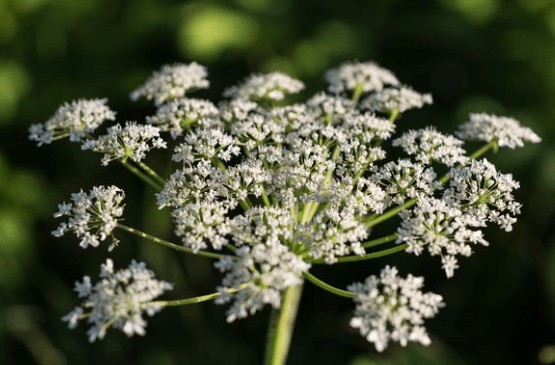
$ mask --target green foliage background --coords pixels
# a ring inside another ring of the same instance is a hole
[[[512,172],[522,185],[517,194],[524,207],[521,219],[510,234],[491,229],[486,232],[492,247],[478,249],[472,258],[464,260],[455,278],[446,280],[436,261],[403,256],[393,259],[402,271],[426,275],[426,288],[444,295],[447,306],[428,326],[434,341],[430,347],[392,347],[383,354],[375,354],[373,347],[347,326],[352,304],[306,285],[290,356],[290,364],[345,364],[349,365],[402,364],[520,364],[555,363],[555,28],[555,0],[374,0],[235,0],[231,1],[109,0],[0,0],[0,364],[77,364],[230,364],[260,364],[268,311],[231,325],[225,323],[222,307],[210,303],[166,310],[150,320],[147,337],[131,339],[112,331],[104,342],[88,345],[83,327],[70,332],[59,319],[76,304],[71,284],[86,274],[94,276],[108,252],[104,249],[82,251],[72,239],[53,240],[49,233],[57,225],[51,217],[58,203],[77,190],[99,184],[118,184],[127,190],[127,222],[171,238],[167,212],[153,209],[152,192],[117,167],[102,168],[96,155],[81,152],[77,146],[64,142],[38,148],[25,138],[29,124],[45,121],[62,102],[82,97],[108,97],[120,120],[139,120],[154,110],[146,103],[132,104],[126,95],[164,63],[197,61],[208,66],[213,87],[200,95],[217,101],[223,89],[253,72],[282,70],[307,82],[308,94],[323,87],[323,71],[349,59],[373,60],[394,71],[406,83],[434,95],[434,106],[408,114],[399,122],[401,130],[432,124],[447,133],[472,110],[516,116],[543,137],[543,143],[520,150],[504,150],[491,158],[502,171]],[[176,283],[175,297],[192,296],[212,291],[219,279],[206,259],[179,257],[125,236],[124,241],[112,255],[119,266],[126,265],[133,256],[145,261],[164,279]],[[318,273],[340,287],[376,272],[390,260],[382,259],[332,270],[318,269]],[[154,156],[150,162],[165,170],[163,161]]]

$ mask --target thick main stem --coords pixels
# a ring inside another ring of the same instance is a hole
[[[268,330],[266,346],[266,351],[264,365],[285,365],[293,332],[295,320],[302,292],[302,283],[301,285],[290,287],[284,291],[280,308],[272,310]]]

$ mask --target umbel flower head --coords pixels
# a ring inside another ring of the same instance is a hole
[[[112,260],[107,259],[105,264],[101,265],[100,281],[93,285],[89,276],[85,276],[82,282],[75,282],[75,291],[83,303],[62,318],[68,323],[68,328],[72,329],[78,325],[79,321],[83,320],[92,326],[87,331],[90,343],[104,338],[107,330],[111,327],[123,331],[127,336],[140,335],[145,335],[146,322],[142,315],[152,316],[163,308],[161,304],[152,301],[167,291],[173,288],[172,284],[155,279],[154,273],[146,268],[145,263],[132,261],[128,268],[115,271]]]
[[[539,143],[542,139],[529,128],[523,126],[514,118],[499,116],[483,113],[472,113],[469,120],[458,128],[456,133],[458,137],[465,140],[490,142],[495,141],[498,147],[507,147],[513,149],[517,147],[523,147],[525,142],[534,143]]]
[[[224,91],[224,96],[236,99],[258,101],[266,100],[279,101],[284,99],[287,94],[294,94],[304,89],[304,85],[301,81],[294,79],[287,75],[277,72],[267,74],[253,75],[249,77],[242,83],[236,86],[229,88]]]
[[[421,289],[425,280],[421,277],[415,277],[409,274],[405,279],[398,276],[398,270],[394,267],[386,266],[381,272],[380,277],[372,276],[368,277],[364,283],[353,283],[348,289],[357,294],[354,300],[357,305],[353,317],[350,322],[352,327],[359,329],[360,333],[370,342],[374,343],[376,350],[380,352],[386,348],[391,340],[405,346],[410,342],[418,342],[424,345],[429,345],[431,341],[424,326],[424,320],[435,316],[444,304],[441,296],[433,293],[423,293]]]
[[[149,125],[141,125],[134,122],[127,122],[123,128],[119,123],[107,129],[107,133],[96,138],[85,141],[82,146],[83,150],[91,150],[95,152],[103,153],[102,164],[107,165],[114,160],[119,160],[124,163],[129,159],[139,162],[146,157],[146,153],[152,149],[166,148],[166,142],[160,136],[160,128]]]
[[[337,67],[326,72],[326,79],[329,85],[328,90],[333,93],[352,92],[359,88],[363,92],[369,92],[382,90],[384,86],[391,85],[396,86],[400,82],[392,72],[379,66],[373,62],[347,62]]]
[[[115,113],[106,104],[108,99],[92,99],[90,100],[82,99],[68,103],[64,103],[55,113],[52,117],[43,124],[33,124],[29,129],[29,139],[37,142],[39,146],[43,144],[49,144],[55,140],[67,137],[73,142],[80,141],[82,138],[91,134],[105,121],[110,120],[115,120]]]
[[[421,108],[427,104],[432,104],[432,98],[431,94],[421,94],[411,89],[411,88],[403,86],[399,88],[387,88],[377,91],[361,101],[361,107],[368,110],[377,112],[388,113],[396,112],[397,113],[402,113],[408,110]]]
[[[131,93],[130,98],[134,100],[144,97],[148,100],[154,100],[156,105],[160,105],[167,101],[184,97],[188,92],[200,89],[208,88],[210,82],[206,79],[207,75],[206,68],[195,62],[188,64],[177,64],[164,66],[158,71],[154,72],[152,76],[140,87]]]
[[[392,72],[372,62],[347,62],[327,72],[328,91],[318,92],[307,101],[286,105],[286,97],[303,89],[305,84],[279,72],[253,75],[223,93],[228,99],[219,103],[190,98],[189,92],[209,85],[205,68],[195,63],[165,66],[132,94],[133,99],[141,97],[154,101],[159,109],[142,124],[130,122],[109,127],[104,135],[92,136],[93,129],[76,128],[86,139],[81,148],[103,153],[103,165],[117,159],[157,190],[157,207],[169,209],[175,233],[185,248],[121,224],[123,191],[115,187],[96,187],[88,193],[73,194],[71,203],[61,205],[57,216],[69,217],[54,233],[57,237],[73,231],[83,247],[96,246],[111,235],[115,227],[179,251],[218,259],[215,266],[224,276],[216,293],[173,302],[173,306],[217,298],[216,302],[230,304],[226,316],[229,322],[252,315],[268,305],[277,310],[306,279],[332,293],[355,299],[356,309],[351,324],[381,352],[393,341],[405,346],[408,342],[431,343],[423,322],[436,314],[443,303],[440,295],[422,292],[423,278],[411,276],[399,277],[397,269],[387,266],[379,277],[371,276],[363,283],[352,284],[347,292],[322,281],[308,272],[313,265],[369,260],[399,252],[439,256],[447,277],[453,277],[461,256],[470,256],[475,247],[488,245],[481,229],[492,223],[509,232],[521,209],[512,192],[519,186],[510,174],[502,174],[489,161],[479,158],[490,149],[521,146],[526,142],[538,143],[540,137],[511,118],[476,113],[456,132],[460,139],[431,127],[407,131],[389,143],[396,131],[405,127],[397,122],[401,113],[433,103],[431,95],[419,93],[401,84]],[[93,286],[87,277],[75,287],[85,302],[65,318],[72,327],[82,318],[93,325],[89,333],[91,341],[104,336],[107,327],[115,326],[129,335],[145,333],[142,313],[152,314],[162,305],[151,300],[172,286],[155,280],[143,264],[134,263],[126,270],[115,272],[107,261],[99,284]],[[174,140],[171,158],[175,168],[168,178],[161,177],[143,161],[151,149],[166,148],[167,131]],[[391,219],[399,224],[389,235],[375,238],[376,226]],[[486,144],[470,155],[465,151],[464,140],[481,140]],[[56,137],[41,136],[45,127],[34,127],[33,139],[43,143]],[[387,155],[392,147],[398,147],[393,158]]]
[[[77,237],[81,239],[80,246],[86,248],[89,246],[97,247],[99,243],[109,237],[120,219],[123,213],[124,204],[122,203],[125,195],[123,190],[115,186],[95,186],[87,193],[82,191],[71,195],[71,203],[64,203],[58,205],[59,211],[53,216],[57,218],[64,217],[68,217],[67,221],[61,223],[57,229],[51,233],[56,237],[60,237],[69,231],[73,232]],[[112,236],[115,245],[118,241]]]

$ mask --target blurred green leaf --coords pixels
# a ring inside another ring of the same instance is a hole
[[[183,52],[187,57],[204,61],[212,61],[222,53],[231,50],[238,50],[245,49],[254,44],[260,34],[259,24],[254,17],[214,3],[195,3],[187,6],[183,13],[183,18],[179,33],[179,44]]]
[[[20,100],[29,89],[30,85],[30,78],[26,70],[20,64],[7,60],[0,60],[0,124],[9,122],[16,112]]]

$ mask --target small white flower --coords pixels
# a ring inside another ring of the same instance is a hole
[[[68,231],[73,232],[77,237],[81,239],[80,246],[86,248],[89,246],[97,247],[100,241],[106,240],[111,234],[123,214],[124,204],[122,204],[125,194],[120,188],[113,186],[95,186],[87,193],[82,191],[72,194],[71,199],[73,203],[63,203],[59,205],[59,211],[53,215],[57,218],[64,217],[69,217],[67,221],[62,223],[52,234],[57,237],[61,237]]]
[[[106,120],[115,120],[115,113],[106,104],[108,99],[97,99],[85,100],[83,99],[63,104],[50,119],[43,124],[33,124],[29,129],[29,139],[37,142],[39,146],[43,144],[49,144],[53,141],[61,138],[68,137],[72,142],[80,141],[82,138],[91,134]]]
[[[193,132],[187,133],[184,137],[184,142],[176,147],[172,159],[177,162],[191,163],[200,160],[209,160],[217,159],[221,161],[228,162],[232,157],[236,156],[240,153],[240,149],[235,138],[222,131],[221,129],[214,128],[210,129],[198,129]]]
[[[432,98],[431,94],[421,94],[408,87],[403,86],[399,88],[387,88],[376,92],[361,101],[360,108],[372,111],[386,113],[402,113],[408,110],[421,108],[427,104],[432,104]]]
[[[304,89],[304,85],[301,81],[294,79],[287,75],[277,72],[267,74],[258,74],[249,76],[243,83],[229,88],[224,91],[224,96],[237,99],[256,101],[266,100],[279,101],[284,99],[287,94],[294,94]]]
[[[415,156],[416,160],[425,164],[430,164],[434,161],[444,164],[448,166],[453,166],[457,164],[464,164],[469,160],[465,155],[465,150],[461,147],[464,142],[450,135],[446,135],[436,131],[435,127],[428,127],[420,130],[410,130],[392,142],[392,146],[400,146],[409,155]]]
[[[221,169],[214,166],[208,161],[202,160],[194,165],[187,165],[176,171],[170,176],[161,192],[156,194],[159,209],[161,209],[167,206],[177,208],[191,202],[214,199],[218,197],[226,197],[228,194],[223,173]]]
[[[233,200],[218,201],[212,200],[205,201],[197,201],[182,205],[182,206],[173,210],[172,214],[175,224],[175,234],[180,237],[184,245],[196,251],[207,248],[209,246],[219,251],[229,241],[227,236],[231,231],[229,213],[238,204]]]
[[[221,117],[224,122],[232,124],[232,123],[246,119],[250,115],[258,111],[258,104],[255,103],[248,100],[238,99],[232,99],[232,100],[223,102],[219,104],[219,112]]]
[[[101,163],[105,166],[114,160],[119,160],[124,163],[129,159],[138,162],[144,159],[148,151],[155,148],[166,148],[166,142],[160,138],[160,128],[150,125],[141,125],[134,122],[126,122],[125,127],[123,127],[119,124],[114,125],[108,129],[106,134],[102,135],[95,139],[87,140],[82,146],[82,150],[91,150],[95,152],[104,153]]]
[[[461,168],[452,168],[449,174],[450,177],[449,186],[444,193],[444,199],[462,206],[464,211],[480,220],[484,226],[487,221],[497,224],[503,229],[508,232],[512,230],[512,224],[516,222],[515,215],[520,214],[521,204],[515,201],[512,191],[519,188],[519,183],[513,179],[512,174],[503,174],[497,171],[494,165],[489,162],[485,159],[480,160],[473,160],[471,164]]]
[[[336,124],[353,115],[355,106],[354,102],[338,95],[329,95],[321,91],[306,102],[307,107],[310,113],[323,122],[329,124]]]
[[[288,247],[278,242],[260,242],[252,246],[242,246],[237,252],[235,258],[222,258],[215,265],[220,271],[226,273],[221,285],[218,289],[221,295],[215,302],[221,304],[232,302],[231,306],[227,311],[227,321],[231,322],[251,315],[263,308],[264,305],[268,304],[275,308],[280,308],[282,291],[289,287],[302,284],[302,273],[309,269],[310,265],[290,251]],[[237,288],[246,284],[245,288],[233,294],[229,294],[228,289]]]
[[[160,127],[162,131],[169,131],[174,139],[183,134],[184,130],[189,130],[192,126],[199,125],[214,127],[219,113],[214,104],[206,100],[196,99],[181,98],[179,99],[170,101],[159,108],[154,116],[147,117],[146,122]]]
[[[499,147],[507,147],[513,149],[517,147],[523,147],[525,142],[537,143],[541,142],[541,138],[529,128],[523,126],[516,119],[482,113],[474,113],[470,115],[470,120],[459,127],[456,133],[457,136],[465,140],[490,142],[495,140]]]
[[[458,266],[456,256],[469,256],[473,253],[470,244],[477,244],[488,245],[481,231],[473,229],[484,225],[471,214],[466,214],[460,209],[447,203],[443,200],[432,198],[422,198],[412,210],[404,210],[400,215],[402,222],[397,231],[398,236],[397,243],[408,243],[407,251],[418,256],[426,249],[431,256],[440,255],[447,277],[452,277],[455,270]]]
[[[387,85],[398,85],[399,81],[392,72],[372,62],[348,62],[326,72],[326,79],[329,85],[328,90],[333,93],[352,92],[358,89],[362,92],[369,92],[381,90]]]
[[[379,184],[385,190],[387,205],[395,204],[400,205],[411,198],[420,198],[433,195],[434,191],[442,188],[442,186],[436,179],[436,173],[430,168],[425,168],[423,164],[414,163],[405,159],[400,159],[396,161],[389,162],[382,166],[372,166],[373,173],[370,177],[371,180]]]
[[[398,342],[404,347],[410,342],[418,342],[425,346],[429,345],[431,341],[424,326],[424,319],[433,318],[444,305],[442,296],[430,292],[426,293],[421,291],[424,281],[423,277],[415,277],[409,274],[405,279],[398,276],[398,270],[394,267],[386,266],[381,272],[380,277],[372,276],[368,277],[364,283],[354,283],[347,289],[357,294],[354,300],[356,304],[354,315],[350,322],[351,326],[359,329],[361,335],[374,344],[377,351],[381,352],[386,349],[390,341]]]
[[[205,67],[195,62],[188,64],[181,64],[165,65],[158,71],[154,72],[150,78],[140,87],[131,93],[130,98],[134,100],[144,97],[148,100],[154,100],[156,105],[160,105],[165,102],[171,100],[184,97],[188,92],[209,87],[209,81],[206,79],[207,75],[207,71]]]
[[[76,282],[75,290],[80,298],[84,298],[81,304],[61,319],[67,322],[70,329],[75,328],[80,320],[84,320],[91,326],[87,333],[90,343],[105,337],[107,329],[111,327],[122,330],[127,336],[144,335],[147,324],[143,317],[144,312],[150,317],[162,309],[161,305],[152,302],[155,298],[172,289],[172,285],[164,281],[156,280],[153,272],[147,269],[144,263],[132,261],[128,268],[117,271],[113,270],[113,263],[109,258],[101,267],[100,281],[91,286],[89,277],[85,275],[83,283]],[[83,291],[83,287],[87,287],[87,292]]]

